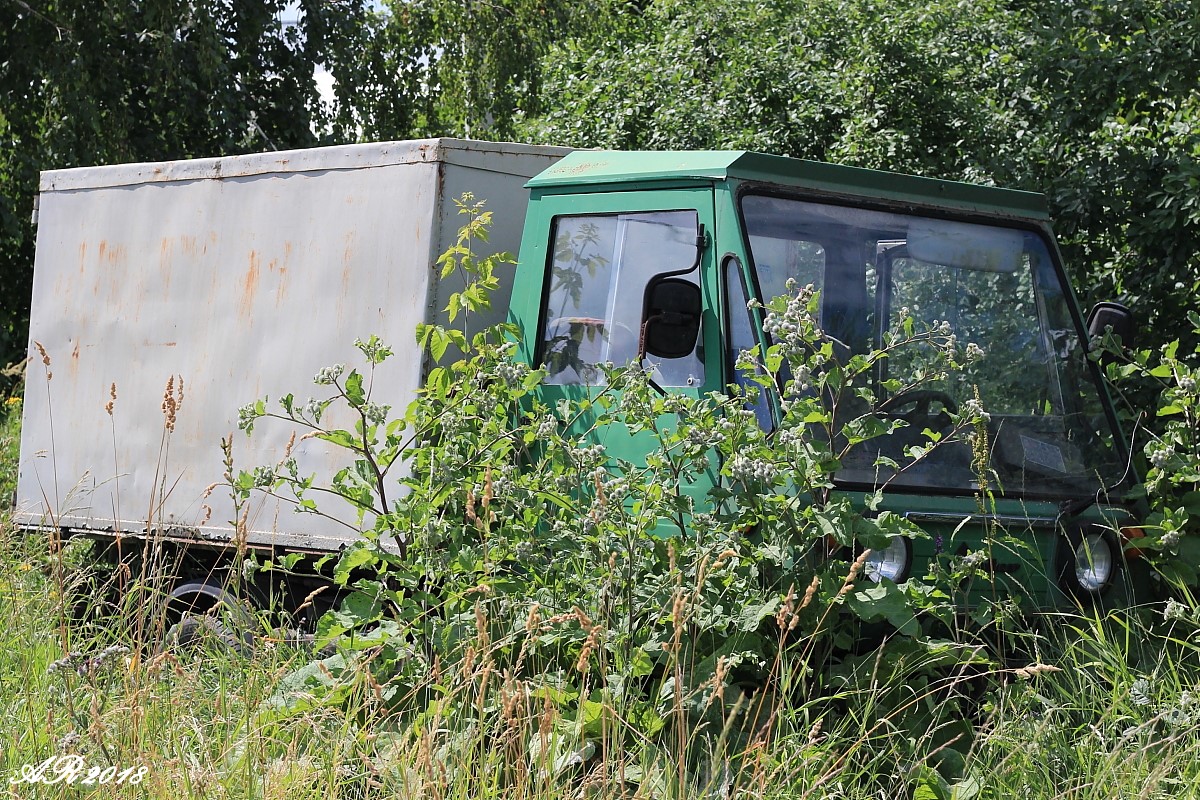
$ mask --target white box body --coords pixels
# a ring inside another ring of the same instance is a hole
[[[274,410],[279,397],[292,392],[300,403],[324,390],[311,382],[318,369],[339,362],[362,367],[352,342],[378,334],[396,353],[376,374],[372,397],[400,414],[416,395],[428,366],[413,342],[417,323],[439,319],[449,293],[462,286],[453,277],[441,283],[433,262],[454,240],[463,221],[453,200],[469,190],[495,214],[487,252],[518,250],[527,200],[524,183],[568,152],[561,148],[440,139],[359,145],[213,159],[50,171],[42,174],[16,519],[19,525],[107,535],[163,535],[219,543],[234,537],[234,510],[227,489],[205,490],[224,479],[220,440],[233,434],[235,470],[277,463],[294,428],[282,422],[260,420],[251,438],[236,429],[238,407],[267,395]],[[321,506],[349,525],[294,511],[286,502],[259,496],[249,505],[247,543],[310,550],[334,550],[358,536],[349,507],[333,498]],[[309,438],[295,448],[301,471],[327,477],[351,461],[346,453]],[[163,393],[170,379],[184,387],[173,433],[165,433]],[[493,298],[493,319],[504,319],[508,297]],[[106,409],[113,383],[118,393],[111,416]],[[45,368],[36,343],[44,347],[52,363]]]

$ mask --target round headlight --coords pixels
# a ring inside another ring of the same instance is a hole
[[[872,549],[864,564],[864,572],[869,579],[876,583],[885,579],[898,583],[904,581],[908,576],[912,562],[911,541],[903,536],[893,536],[885,549]]]
[[[1116,562],[1116,555],[1108,538],[1098,532],[1090,531],[1082,535],[1074,550],[1074,575],[1079,588],[1088,593],[1098,593],[1107,587],[1113,578]]]

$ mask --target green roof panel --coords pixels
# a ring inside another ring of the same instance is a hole
[[[644,184],[685,181],[707,182],[733,180],[762,183],[827,195],[872,199],[1041,220],[1048,219],[1047,205],[1041,194],[858,168],[744,151],[624,151],[576,150],[528,182],[530,188],[553,192],[573,187],[614,184]]]

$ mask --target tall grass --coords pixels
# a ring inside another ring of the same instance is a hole
[[[433,800],[548,800],[552,798],[1003,798],[1200,797],[1200,607],[1186,594],[1160,609],[1059,614],[1017,631],[1028,662],[1006,665],[966,647],[913,637],[831,661],[812,630],[846,618],[834,608],[851,589],[865,553],[823,594],[792,591],[772,619],[779,641],[752,683],[738,684],[730,662],[703,670],[688,661],[688,638],[704,634],[697,597],[715,607],[737,599],[711,593],[721,556],[694,548],[695,565],[671,564],[659,620],[668,620],[667,656],[651,674],[607,667],[623,653],[600,639],[631,625],[601,608],[590,617],[567,597],[556,598],[558,613],[543,612],[523,597],[488,596],[485,586],[457,607],[460,643],[429,659],[425,643],[398,631],[384,648],[367,627],[335,654],[315,653],[265,632],[248,655],[227,646],[217,630],[186,648],[166,646],[160,624],[142,624],[137,602],[112,604],[104,598],[123,577],[93,558],[87,542],[63,542],[17,531],[5,520],[0,527],[0,774],[12,797],[74,797],[92,767],[111,779],[86,790],[95,797],[264,798],[412,797]],[[20,404],[13,403],[0,426],[0,484],[12,487]],[[596,562],[558,556],[554,568],[577,574],[567,587],[596,579]],[[150,569],[133,581],[142,597],[162,597],[169,588]],[[16,782],[52,758],[43,778],[75,777],[56,784]],[[467,511],[488,528],[490,489]],[[410,664],[375,670],[374,663],[387,657]],[[620,684],[632,676],[646,681],[635,692]],[[114,783],[117,774],[139,777],[136,785]],[[619,574],[613,550],[605,576]]]
[[[724,706],[721,726],[696,723],[684,707],[702,697],[703,686],[681,689],[669,735],[647,736],[635,731],[617,693],[607,694],[586,719],[567,715],[546,682],[520,678],[495,654],[530,631],[495,632],[482,610],[460,663],[443,663],[408,685],[377,685],[368,670],[347,667],[373,657],[370,647],[313,661],[313,654],[265,636],[250,656],[240,656],[213,640],[182,652],[164,651],[128,632],[76,622],[66,604],[93,591],[98,579],[83,547],[73,545],[54,551],[43,538],[25,536],[5,524],[0,551],[0,774],[6,782],[47,758],[76,753],[88,767],[146,767],[139,786],[96,785],[90,797],[418,797],[440,800],[585,797],[1044,797],[1048,798],[1187,797],[1200,794],[1200,659],[1197,652],[1200,612],[1192,602],[1175,602],[1165,616],[1065,614],[1044,620],[1037,642],[1038,665],[977,671],[931,670],[927,654],[882,661],[865,656],[841,683],[811,694],[795,691],[804,664],[781,651],[773,682]],[[80,786],[12,784],[12,797],[78,797]],[[941,711],[964,695],[971,696],[972,720]],[[579,619],[529,619],[529,629],[579,624]],[[339,703],[316,701],[333,686]]]

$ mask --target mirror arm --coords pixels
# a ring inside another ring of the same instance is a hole
[[[661,319],[662,314],[657,314],[643,320],[639,329],[639,334],[637,354],[637,361],[640,365],[645,358],[646,354],[646,332],[651,322]]]
[[[700,266],[704,250],[708,243],[707,231],[703,223],[699,223],[695,243],[695,254],[693,262],[687,268],[657,274],[651,280],[651,284],[662,279],[684,275],[696,271]],[[646,331],[650,322],[661,318],[662,314],[642,320],[640,328],[637,355],[637,361],[640,365],[646,356]],[[651,380],[651,385],[661,393],[665,395],[665,391]],[[647,284],[647,291],[651,285]]]
[[[697,270],[700,266],[703,252],[708,243],[708,238],[706,229],[703,223],[699,223],[695,245],[695,256],[693,262],[687,267],[683,269],[668,272],[660,273],[654,276],[655,280],[660,279],[688,274]]]
[[[646,330],[651,320],[660,318],[663,315],[657,315],[644,321],[641,325],[639,339],[637,357],[637,364],[644,369],[645,351]],[[647,373],[646,378],[649,386],[662,396],[666,396],[667,392]]]

